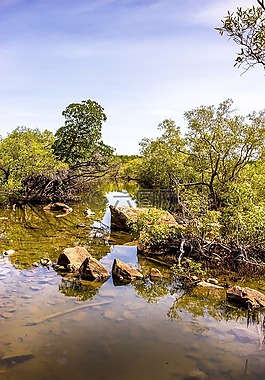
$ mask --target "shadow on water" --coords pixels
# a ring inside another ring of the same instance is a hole
[[[121,188],[114,188],[105,196],[104,192],[95,193],[95,199],[89,198],[73,206],[74,212],[59,218],[54,214],[45,212],[40,208],[27,207],[23,210],[1,210],[0,221],[0,250],[15,249],[15,253],[9,258],[2,259],[0,263],[0,290],[1,294],[0,311],[0,376],[7,380],[22,380],[30,378],[44,380],[86,379],[90,378],[101,379],[184,379],[261,379],[265,370],[264,328],[264,316],[260,310],[251,315],[248,311],[227,303],[225,299],[225,290],[215,290],[199,288],[187,292],[176,285],[168,268],[138,257],[136,248],[129,234],[113,232],[109,230],[110,218],[107,204],[115,204],[118,200],[119,205],[136,202]],[[105,283],[98,284],[81,281],[71,281],[65,276],[58,275],[52,268],[42,267],[33,268],[32,263],[46,256],[55,262],[62,249],[76,244],[83,245],[111,272],[113,260],[117,258],[141,270],[144,275],[144,280],[116,287],[111,276]],[[149,275],[151,267],[157,267],[163,273],[163,280],[152,281]],[[89,206],[96,214],[88,219],[83,212]],[[265,286],[259,282],[259,287]]]

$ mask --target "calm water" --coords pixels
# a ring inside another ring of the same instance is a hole
[[[131,380],[140,379],[264,379],[265,353],[263,329],[263,315],[259,314],[256,322],[247,323],[247,313],[226,303],[224,290],[197,289],[188,293],[176,288],[167,269],[159,267],[165,276],[162,282],[151,282],[147,275],[153,265],[142,258],[137,258],[136,246],[123,245],[132,239],[126,234],[109,234],[108,229],[102,234],[98,228],[109,224],[108,204],[133,202],[125,193],[113,192],[106,197],[99,193],[74,207],[73,213],[65,217],[43,212],[41,208],[21,210],[0,210],[0,250],[14,249],[15,253],[11,257],[0,262],[0,290],[1,294],[0,309],[0,379],[13,380],[36,379],[42,380],[95,379],[126,379]],[[125,286],[115,286],[112,279],[97,287],[80,283],[74,284],[64,279],[53,270],[41,266],[34,268],[31,264],[45,256],[56,262],[62,249],[77,244],[83,245],[110,270],[114,257],[141,268],[147,279]],[[96,223],[84,216],[83,211],[89,205],[96,213]],[[256,282],[256,288],[265,291],[264,283]]]

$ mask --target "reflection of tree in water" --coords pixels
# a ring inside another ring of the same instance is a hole
[[[238,321],[246,319],[246,310],[232,305],[226,301],[225,290],[211,289],[200,287],[196,287],[196,288],[180,292],[177,297],[167,314],[170,319],[181,319],[181,311],[184,310],[188,312],[193,318],[204,316],[207,314],[213,318],[218,321],[225,320],[225,321],[234,320]]]
[[[110,235],[109,229],[107,229],[103,226],[99,226],[99,227],[96,226],[91,228],[88,234],[85,245],[86,248],[91,255],[98,260],[107,255],[110,251],[111,247],[108,240]]]
[[[255,309],[248,309],[247,314],[247,327],[249,327],[251,325],[256,325],[259,327],[258,331],[259,335],[260,347],[265,344],[265,310],[262,308],[257,309],[253,308]]]
[[[133,286],[137,294],[148,301],[148,303],[154,303],[159,301],[159,299],[169,294],[172,284],[170,280],[166,279],[162,279],[158,281],[152,282],[149,277],[145,277],[144,280],[133,282]]]
[[[94,186],[92,186],[86,195],[78,204],[83,210],[87,208],[90,208],[94,213],[95,211],[95,220],[102,220],[105,214],[108,205],[108,201],[106,195],[106,193],[104,187]]]
[[[33,262],[38,261],[43,257],[47,257],[56,262],[61,251],[66,247],[87,244],[89,234],[95,220],[101,220],[106,211],[107,203],[107,199],[105,195],[99,191],[95,191],[90,197],[77,203],[71,204],[74,212],[58,217],[60,213],[47,212],[43,211],[43,206],[37,206],[27,205],[13,209],[3,210],[0,215],[7,218],[3,224],[3,229],[5,233],[4,238],[0,240],[0,249],[5,250],[7,246],[17,252],[10,258],[11,263],[16,265],[18,269],[30,269]],[[89,206],[95,213],[94,217],[89,218],[84,214],[84,210]],[[89,245],[94,244],[90,240]]]
[[[96,295],[99,291],[99,289],[102,284],[103,283],[98,283],[94,284],[88,283],[84,285],[81,281],[75,280],[66,280],[62,279],[62,282],[58,289],[66,296],[69,297],[73,297],[77,299],[79,301],[83,301],[92,300]]]
[[[104,188],[104,189],[106,193],[113,192],[122,192],[126,191],[129,195],[129,196],[132,200],[136,201],[137,197],[137,193],[139,189],[139,184],[135,181],[121,181],[117,182],[109,182],[105,183]]]

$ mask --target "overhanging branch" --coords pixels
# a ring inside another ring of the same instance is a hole
[[[258,4],[265,10],[265,5],[264,0],[257,0]]]

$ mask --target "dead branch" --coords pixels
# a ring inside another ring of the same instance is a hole
[[[27,326],[31,326],[39,324],[52,319],[65,315],[71,313],[75,311],[80,311],[78,310],[84,309],[89,307],[98,306],[109,303],[109,302],[105,301],[107,302],[102,302],[90,304],[87,304],[75,307],[70,309],[55,313],[39,319],[32,322],[29,322],[25,325]]]
[[[184,247],[185,239],[182,239],[179,250],[180,252],[178,259],[178,263],[179,267],[181,265],[181,261],[184,254],[185,254]]]

